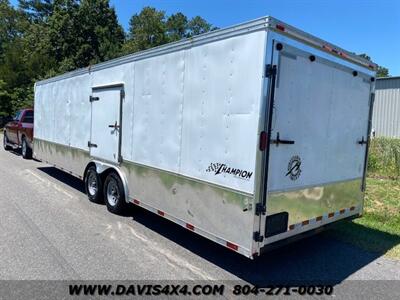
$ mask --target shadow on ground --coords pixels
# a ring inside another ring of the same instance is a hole
[[[54,167],[38,167],[37,169],[50,176],[65,184],[66,184],[75,189],[85,194],[85,190],[83,182],[78,178]]]
[[[253,261],[238,254],[211,241],[193,233],[171,222],[141,208],[132,206],[132,208],[124,217],[132,218],[132,222],[138,222],[174,242],[232,274],[254,285],[281,284],[301,284],[322,283],[335,285],[341,282],[382,255],[383,253],[368,252],[360,248],[335,239],[331,233],[335,230],[335,226],[319,234],[296,242],[266,253]],[[84,187],[82,181],[75,177],[52,167],[40,167],[39,170],[68,185],[83,193]],[[388,239],[386,233],[371,229],[352,222],[349,226],[355,226],[361,233],[370,234],[383,239],[393,241],[384,252],[389,250],[400,242],[398,239],[392,237]]]

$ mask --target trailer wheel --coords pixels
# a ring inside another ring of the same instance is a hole
[[[123,214],[126,210],[128,205],[125,200],[125,194],[123,184],[118,174],[114,172],[110,172],[107,177],[104,184],[104,197],[107,208],[109,211],[115,214]]]
[[[6,151],[11,150],[11,148],[8,144],[8,139],[5,132],[4,131],[3,140],[3,146]]]
[[[91,202],[98,203],[98,204],[103,203],[102,185],[102,181],[100,176],[97,172],[95,166],[90,166],[87,171],[85,177],[85,188],[88,198]]]
[[[31,159],[32,157],[32,150],[28,145],[24,136],[22,139],[22,157],[25,159]]]

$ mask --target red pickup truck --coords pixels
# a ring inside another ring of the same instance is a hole
[[[32,158],[33,127],[34,119],[34,113],[33,109],[24,109],[17,112],[13,120],[5,125],[4,130],[3,144],[5,150],[17,149],[21,149],[22,154],[23,158],[27,159]]]

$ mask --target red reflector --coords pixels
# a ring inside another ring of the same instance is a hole
[[[334,215],[334,213],[329,213],[328,216],[328,218],[332,218]]]
[[[285,27],[283,25],[279,24],[277,24],[276,27],[278,30],[285,31]]]
[[[238,246],[230,242],[226,242],[226,246],[231,249],[235,251],[239,250],[238,249]]]
[[[316,219],[316,221],[320,221],[324,218],[322,216],[318,216]]]
[[[341,209],[343,210],[340,210],[340,214],[344,214],[345,213],[345,209]]]
[[[190,230],[194,231],[194,226],[188,223],[186,223],[186,228]]]
[[[330,51],[332,51],[332,48],[328,46],[324,45],[322,47],[327,50]]]
[[[304,225],[308,225],[309,224],[309,220],[306,220],[302,222],[303,227]]]
[[[134,204],[139,205],[140,205],[140,201],[135,199],[133,200]]]
[[[260,134],[260,138],[259,147],[260,151],[264,151],[266,149],[267,141],[267,133],[264,131],[263,130]]]
[[[355,207],[353,205],[351,208],[350,206],[350,211],[356,210],[355,209]]]
[[[290,225],[289,228],[289,230],[292,230],[296,227],[294,225]]]
[[[164,216],[164,212],[159,210],[157,212],[160,216]]]

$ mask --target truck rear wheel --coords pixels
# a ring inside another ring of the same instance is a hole
[[[88,199],[92,202],[100,204],[104,202],[103,197],[102,189],[103,187],[101,178],[99,174],[98,174],[95,166],[90,166],[87,171],[85,177],[85,188]]]
[[[23,158],[26,159],[31,159],[32,157],[32,150],[27,143],[25,137],[23,137],[22,140],[22,150],[21,150]]]
[[[114,172],[110,172],[107,177],[104,184],[104,197],[107,208],[109,211],[115,214],[123,214],[126,210],[128,205],[126,202],[124,189],[123,184],[118,174]]]
[[[8,139],[5,132],[3,134],[3,146],[6,151],[11,150],[11,148],[8,144]]]

